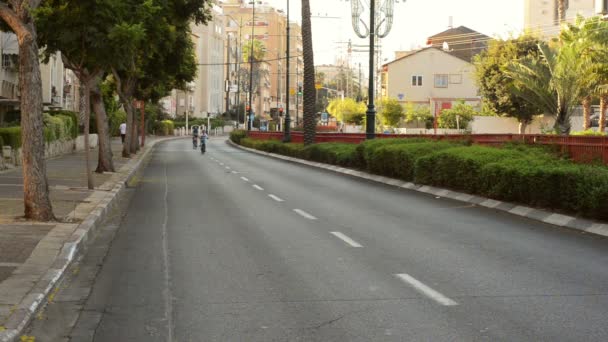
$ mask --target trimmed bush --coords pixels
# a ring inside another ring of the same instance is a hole
[[[65,122],[68,127],[69,132],[69,136],[73,139],[77,137],[79,132],[78,123],[78,115],[80,114],[72,111],[62,110],[57,111],[52,111],[47,113],[55,117],[59,117]],[[65,116],[70,118],[69,123]]]
[[[368,169],[374,173],[386,176],[398,178],[408,181],[413,181],[414,177],[416,161],[420,158],[441,150],[462,146],[456,143],[429,141],[425,142],[402,144],[396,144],[381,146],[374,151],[371,158],[371,162],[368,163]]]
[[[357,145],[345,143],[320,143],[308,146],[303,149],[302,154],[303,158],[319,162],[348,167],[357,166],[357,160],[356,149]]]
[[[247,131],[245,130],[235,130],[231,132],[229,137],[231,141],[237,144],[241,144],[241,139],[246,138],[247,136]]]
[[[428,142],[430,139],[418,138],[409,138],[405,139],[401,138],[387,138],[385,139],[378,139],[368,140],[361,143],[357,145],[356,150],[356,164],[361,167],[369,170],[369,166],[372,161],[372,157],[375,150],[383,146],[398,144],[408,144],[413,143]]]
[[[0,128],[0,138],[1,136],[4,143],[4,144],[9,145],[14,149],[20,148],[21,146],[21,131],[20,127],[6,127],[4,128]]]
[[[162,120],[164,121],[157,122],[156,125],[156,135],[164,136],[173,135],[174,130],[174,126],[173,121],[169,120]]]

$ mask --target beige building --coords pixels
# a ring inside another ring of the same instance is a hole
[[[191,103],[188,103],[189,95],[183,93],[184,106],[178,100],[175,107],[181,107],[176,109],[181,116],[184,110],[189,110],[192,117],[206,117],[207,115],[214,116],[220,115],[226,111],[225,104],[225,67],[224,69],[226,36],[225,29],[225,18],[220,7],[214,6],[212,10],[213,19],[205,25],[191,25],[192,32],[191,36],[195,46],[196,59],[198,66],[196,78],[191,86],[192,96]]]
[[[546,37],[552,37],[557,36],[559,32],[557,4],[559,0],[525,0],[524,7],[524,27],[535,32],[539,32]],[[586,17],[595,15],[595,0],[566,0],[566,21],[573,21],[576,17],[578,13]]]
[[[481,103],[477,88],[473,79],[474,66],[468,61],[453,55],[441,49],[433,47],[427,47],[409,54],[383,65],[381,76],[381,96],[397,99],[401,104],[413,103],[419,105],[431,106],[431,113],[437,114],[443,109],[448,109],[461,100],[476,107]]]

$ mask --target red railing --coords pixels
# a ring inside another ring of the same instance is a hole
[[[454,134],[444,135],[391,134],[377,134],[375,138],[427,138],[437,140],[470,140],[476,144],[494,146],[501,145],[507,142],[522,142],[533,145],[550,145],[559,146],[561,152],[570,156],[573,160],[586,163],[598,161],[608,164],[608,137],[584,136],[567,136],[534,134],[530,135],[508,134],[488,134],[458,135]],[[327,142],[359,143],[365,140],[365,133],[327,133],[317,132],[315,139],[316,143]],[[253,131],[248,134],[252,139],[267,140],[280,140],[284,137],[282,132],[263,132]],[[292,142],[299,143],[303,143],[303,132],[291,132]]]

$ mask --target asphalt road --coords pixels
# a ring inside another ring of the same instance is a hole
[[[192,149],[189,139],[159,144],[138,186],[84,309],[103,313],[95,331],[95,341],[525,341],[608,341],[608,239],[558,228],[458,202],[358,180],[237,150],[213,138],[205,156]],[[82,318],[77,325],[88,324]]]

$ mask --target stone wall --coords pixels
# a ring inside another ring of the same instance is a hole
[[[63,141],[56,141],[49,143],[45,144],[45,159],[51,158],[65,154],[73,153],[75,148],[75,140],[65,140]],[[0,156],[0,170],[5,169],[16,167],[21,165],[21,148],[18,149],[14,150],[13,149],[10,158],[5,158],[2,156]]]

